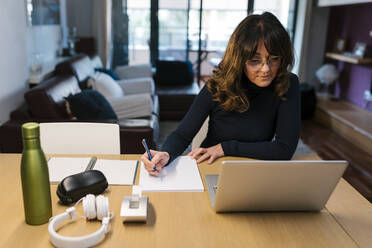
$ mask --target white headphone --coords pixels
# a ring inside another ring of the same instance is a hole
[[[63,213],[51,218],[48,228],[51,243],[55,246],[61,248],[68,248],[89,247],[93,246],[97,244],[102,240],[104,236],[109,230],[109,224],[110,220],[113,216],[113,214],[109,212],[109,203],[108,198],[101,195],[96,196],[89,194],[77,202],[77,205],[82,199],[82,203],[85,216],[88,220],[95,219],[102,220],[102,224],[101,228],[94,233],[79,237],[66,237],[59,234],[55,231],[58,225],[62,223],[65,220],[72,219],[76,218],[76,207],[70,207]]]

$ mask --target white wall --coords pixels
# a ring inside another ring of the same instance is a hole
[[[105,67],[110,67],[111,56],[110,52],[112,48],[111,41],[111,12],[112,4],[111,0],[66,0],[66,5],[67,25],[69,29],[75,27],[77,36],[86,37],[93,37],[95,38],[97,53],[100,57]]]
[[[62,31],[60,25],[40,25],[36,26],[27,26],[27,43],[28,63],[29,65],[33,63],[34,54],[40,54],[43,62],[47,62],[55,59],[60,48],[62,40]]]
[[[76,27],[77,31],[77,36],[86,37],[93,36],[93,29],[92,25],[93,21],[93,0],[67,0],[66,3],[67,25],[69,28]]]
[[[297,17],[295,34],[293,47],[294,46],[295,63],[294,67],[292,71],[298,75],[300,82],[305,81],[305,70],[307,50],[308,40],[310,27],[310,23],[312,6],[312,0],[308,1],[299,1],[298,4]]]
[[[330,9],[327,7],[317,7],[313,6],[311,16],[311,21],[310,25],[306,59],[304,80],[312,85],[318,89],[319,83],[315,75],[316,70],[323,64],[325,51],[326,41],[327,36],[328,22]]]
[[[24,1],[2,0],[1,2],[0,15],[0,32],[1,36],[0,41],[0,88],[0,123],[6,122],[9,118],[9,113],[23,101],[23,94],[27,87],[26,82],[28,77],[27,58],[27,30],[25,4]]]
[[[40,54],[43,60],[51,60],[55,58],[61,39],[61,30],[59,25],[41,26],[28,26],[26,19],[25,1],[1,0],[0,17],[0,32],[1,36],[0,41],[0,115],[0,123],[6,122],[9,118],[9,113],[24,102],[23,94],[28,88],[27,80],[29,76],[29,66],[33,61],[33,55],[36,53]]]
[[[311,84],[317,88],[318,83],[315,76],[315,72],[322,64],[324,59],[325,47],[327,33],[329,13],[329,8],[325,7],[317,7],[315,4],[317,0],[309,0],[307,1],[299,1],[297,17],[297,23],[294,44],[296,62],[294,67],[293,72],[299,76],[300,82],[306,82]]]

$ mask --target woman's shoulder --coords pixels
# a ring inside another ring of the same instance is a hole
[[[198,101],[202,102],[207,106],[209,106],[209,108],[213,108],[217,106],[218,104],[218,103],[214,98],[213,93],[206,83],[201,89],[197,97]]]
[[[200,90],[199,95],[211,97],[211,93],[209,89],[208,90],[208,86],[206,84],[202,86]]]
[[[213,97],[215,94],[217,90],[216,87],[216,85],[212,83],[208,82],[204,84],[201,89],[199,94],[205,96],[203,97],[208,97],[209,99],[213,99]]]
[[[299,90],[299,80],[297,75],[293,73],[290,73],[289,76],[289,89]]]
[[[203,85],[199,92],[199,93],[197,97],[200,100],[198,101],[208,102],[213,101],[213,97],[212,94],[208,88],[207,85]]]
[[[299,93],[299,80],[297,75],[293,73],[290,73],[289,76],[289,87],[287,93],[286,92],[285,96],[288,97],[292,95],[298,95]]]
[[[294,84],[300,85],[299,84],[299,80],[297,75],[291,72],[289,75],[289,80],[291,85]]]

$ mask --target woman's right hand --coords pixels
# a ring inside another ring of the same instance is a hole
[[[146,151],[141,157],[141,161],[143,162],[145,168],[148,172],[150,174],[155,176],[160,175],[161,175],[161,171],[164,166],[168,163],[170,157],[168,153],[169,152],[163,152],[154,150],[150,150],[152,156],[152,160],[150,162],[148,155]],[[156,170],[153,169],[156,168]]]

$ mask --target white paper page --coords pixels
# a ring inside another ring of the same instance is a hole
[[[108,160],[98,159],[93,169],[101,171],[105,176],[107,180],[109,185],[133,185],[137,168],[138,160]]]
[[[82,158],[61,158],[53,157],[49,159],[48,164],[50,182],[53,183],[59,183],[63,179],[68,176],[79,173],[85,171],[86,168],[91,158],[90,157]]]
[[[181,156],[176,158],[173,162],[166,167],[162,169],[164,175],[158,176],[152,176],[145,170],[142,161],[141,166],[139,184],[142,188],[143,191],[152,192],[160,191],[167,192],[203,192],[204,188],[199,172],[196,161],[189,156]]]

